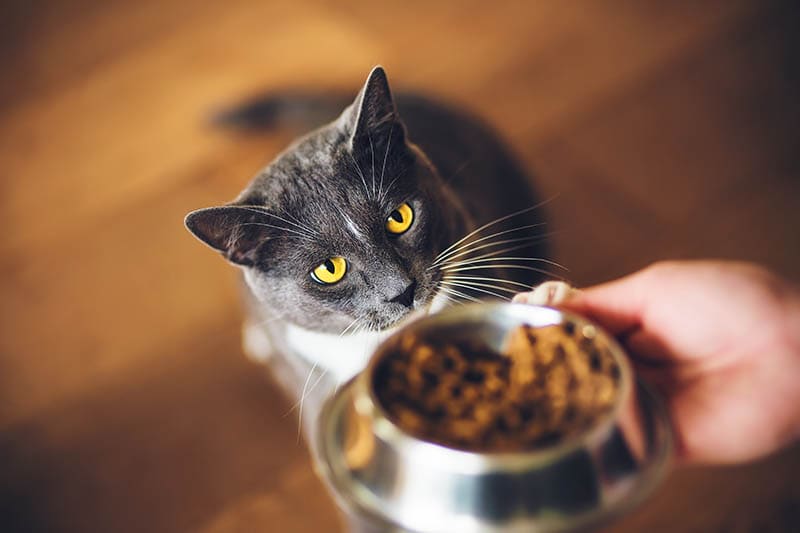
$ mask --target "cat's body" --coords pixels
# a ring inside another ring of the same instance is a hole
[[[398,97],[396,109],[382,69],[374,69],[355,102],[337,119],[298,140],[267,166],[229,206],[196,211],[187,216],[187,225],[194,234],[242,268],[248,291],[248,318],[245,327],[245,346],[252,355],[269,361],[279,381],[304,408],[304,426],[310,427],[322,402],[340,384],[363,369],[373,348],[400,323],[453,302],[521,291],[539,281],[542,264],[525,260],[544,256],[540,210],[529,179],[493,132],[474,118],[414,95]],[[461,238],[489,223],[487,227],[460,243]]]

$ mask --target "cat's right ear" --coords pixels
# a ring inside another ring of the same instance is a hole
[[[380,66],[375,66],[370,73],[364,85],[346,114],[346,124],[353,145],[374,143],[373,148],[377,148],[388,142],[390,136],[398,138],[391,142],[395,145],[404,138],[405,128],[400,120],[391,92],[385,70]]]
[[[261,245],[269,239],[273,226],[267,222],[269,214],[258,207],[242,206],[224,206],[200,209],[189,213],[185,218],[184,222],[187,229],[201,241],[222,254],[231,262],[243,266],[253,266],[257,260],[257,252]]]

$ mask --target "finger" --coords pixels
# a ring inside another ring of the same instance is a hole
[[[534,305],[541,305],[552,306],[557,305],[569,297],[571,293],[575,291],[569,284],[559,281],[548,281],[534,287],[531,291],[517,294],[513,297],[512,302],[517,303],[524,303]]]
[[[647,293],[643,277],[639,274],[634,274],[624,278],[578,291],[570,295],[560,306],[565,309],[582,315],[596,322],[615,335],[630,331],[640,326],[645,307]]]

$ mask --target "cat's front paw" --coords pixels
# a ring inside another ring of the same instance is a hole
[[[577,290],[567,283],[559,281],[547,281],[535,287],[530,291],[516,294],[512,301],[516,303],[524,303],[534,305],[554,306],[562,302]]]

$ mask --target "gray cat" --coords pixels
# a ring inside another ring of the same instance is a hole
[[[247,286],[249,315],[245,329],[245,347],[252,356],[269,361],[277,377],[301,407],[303,425],[309,430],[322,402],[339,385],[363,369],[374,346],[405,321],[454,303],[512,294],[530,287],[542,277],[545,250],[543,224],[530,180],[493,132],[475,118],[416,95],[398,95],[396,107],[383,68],[375,67],[355,100],[335,120],[297,140],[256,176],[233,202],[224,206],[197,210],[186,216],[186,228],[241,269]]]

